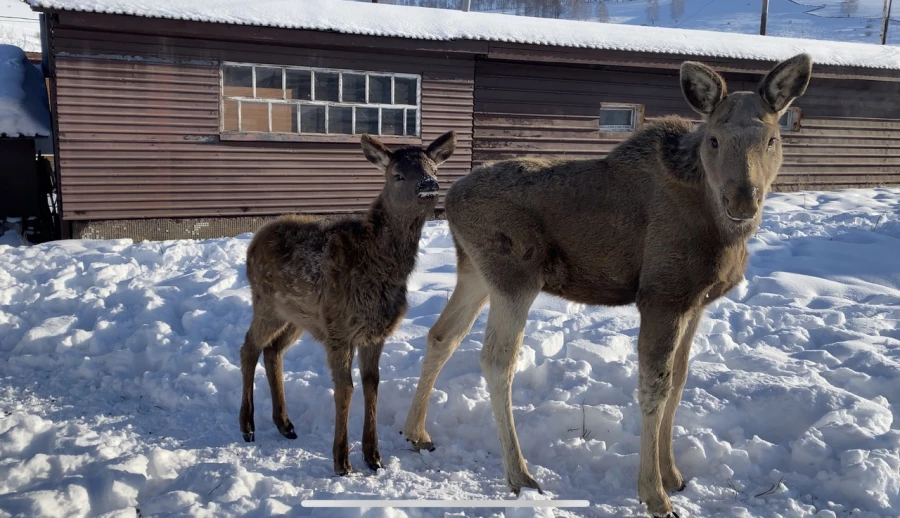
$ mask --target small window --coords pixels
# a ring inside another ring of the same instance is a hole
[[[783,132],[792,132],[799,131],[800,127],[800,108],[796,107],[791,107],[783,114],[779,121],[780,131]]]
[[[376,135],[402,137],[415,137],[420,134],[421,80],[419,75],[374,73],[359,71],[244,64],[224,64],[222,68],[222,96],[221,123],[222,131],[232,133],[262,133],[316,135],[358,135],[364,133]]]
[[[616,104],[607,104],[605,103],[601,105],[599,116],[599,130],[605,132],[631,132],[636,130],[639,122],[639,114],[642,110],[640,105]]]

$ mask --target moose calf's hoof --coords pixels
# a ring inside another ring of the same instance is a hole
[[[383,465],[380,459],[375,459],[377,460],[367,460],[366,463],[370,470],[376,471],[379,469],[383,469]]]
[[[294,428],[293,423],[289,423],[285,426],[278,426],[279,431],[285,438],[292,439],[297,439],[297,435]]]
[[[513,493],[514,493],[518,496],[522,488],[528,488],[537,490],[539,494],[544,494],[538,483],[528,473],[522,473],[520,474],[514,475],[507,478],[507,482]]]
[[[254,432],[243,432],[242,435],[245,442],[255,442]]]
[[[343,476],[347,475],[352,472],[352,468],[349,461],[340,462],[335,460],[334,469],[335,474],[339,476]]]
[[[654,518],[680,518],[678,514],[677,513],[673,511],[673,512],[665,514],[666,515],[654,515]]]
[[[411,440],[407,438],[407,441],[411,443],[415,451],[420,451],[424,449],[430,452],[434,452],[436,448],[432,441],[417,441]]]
[[[678,469],[673,466],[670,471],[664,471],[661,475],[663,489],[668,492],[679,492],[685,489],[686,482]]]

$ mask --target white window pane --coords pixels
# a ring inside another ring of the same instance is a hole
[[[315,74],[315,99],[319,101],[331,101],[335,102],[339,100],[339,74],[335,73],[317,71]]]
[[[394,104],[407,105],[416,105],[417,97],[417,88],[418,80],[415,78],[405,78],[397,77],[395,79]]]
[[[410,136],[414,136],[418,135],[417,126],[417,110],[413,109],[406,109],[406,135]]]
[[[364,103],[366,91],[365,82],[365,76],[363,75],[343,73],[342,76],[343,102],[350,103]]]
[[[260,98],[279,99],[283,99],[282,80],[282,71],[280,68],[256,67],[256,97]]]
[[[384,108],[382,111],[382,135],[392,135],[403,136],[404,109],[392,109]]]
[[[334,106],[328,106],[328,133],[333,134],[353,134],[352,121],[352,107]]]
[[[634,128],[634,110],[630,108],[602,108],[600,111],[600,129],[610,131],[632,131]]]
[[[287,70],[285,78],[286,85],[286,99],[311,100],[311,72],[307,70]]]
[[[295,133],[298,131],[297,122],[297,108],[296,104],[274,103],[271,106],[272,131],[279,133]]]
[[[356,107],[356,124],[355,133],[358,134],[367,133],[376,135],[379,134],[378,113],[378,108],[370,108]]]
[[[252,67],[246,66],[233,66],[227,65],[223,67],[223,94],[229,96],[252,97],[253,93],[252,74]]]
[[[301,133],[325,133],[325,123],[326,107],[317,105],[300,105]]]
[[[269,132],[269,107],[268,103],[262,102],[241,102],[241,131],[250,132]]]
[[[369,75],[369,103],[376,104],[391,104],[391,78],[387,76],[373,76]]]

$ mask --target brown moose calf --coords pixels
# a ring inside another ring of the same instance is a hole
[[[438,166],[452,155],[456,144],[456,134],[450,131],[426,147],[410,146],[392,152],[379,141],[365,134],[360,141],[366,158],[385,173],[386,184],[363,218],[349,216],[336,221],[306,216],[286,216],[259,229],[248,248],[246,270],[252,293],[253,319],[240,352],[243,383],[240,425],[245,442],[255,441],[253,394],[255,368],[262,353],[273,404],[273,420],[281,435],[294,440],[297,436],[286,410],[281,363],[285,351],[305,330],[324,345],[335,388],[335,426],[333,456],[335,472],[342,475],[350,472],[347,425],[352,394],[351,364],[357,346],[365,400],[365,414],[362,444],[365,462],[373,470],[382,466],[376,435],[376,411],[379,376],[379,360],[386,338],[390,336],[406,311],[407,280],[415,266],[422,227],[437,202],[439,187],[435,174]]]

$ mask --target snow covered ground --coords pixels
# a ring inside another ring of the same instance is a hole
[[[410,284],[410,313],[386,348],[383,360],[378,432],[386,469],[374,475],[366,469],[361,456],[362,401],[358,371],[350,422],[352,477],[333,477],[331,455],[333,420],[332,387],[321,347],[306,337],[286,353],[285,378],[288,408],[300,438],[292,442],[281,437],[269,420],[271,403],[261,364],[257,371],[257,441],[244,444],[238,429],[240,382],[238,351],[251,314],[243,261],[250,235],[229,239],[134,244],[129,241],[71,241],[20,247],[0,245],[0,516],[371,516],[528,516],[507,511],[414,509],[351,511],[302,508],[306,498],[513,498],[504,485],[498,441],[478,361],[486,310],[438,380],[427,425],[439,448],[432,453],[413,453],[400,433],[418,377],[428,329],[434,323],[454,286],[454,253],[445,223],[433,222],[424,231],[418,268]],[[769,199],[763,226],[751,243],[753,255],[746,282],[712,306],[696,340],[687,387],[677,419],[675,451],[688,488],[672,498],[682,517],[888,517],[900,510],[900,348],[900,189],[872,189],[824,193],[775,194]],[[532,472],[554,499],[589,499],[590,509],[556,510],[555,516],[644,517],[636,495],[639,437],[635,341],[639,324],[635,308],[588,308],[543,295],[532,309],[514,383],[514,409],[521,443]]]

